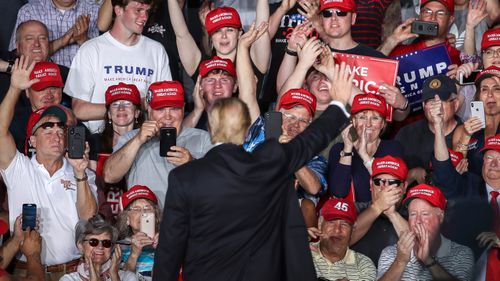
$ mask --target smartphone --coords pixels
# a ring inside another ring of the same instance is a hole
[[[411,32],[415,34],[430,36],[437,36],[438,34],[438,24],[435,22],[419,21],[417,20],[412,23],[411,28]]]
[[[160,152],[159,152],[161,157],[166,157],[167,155],[168,150],[169,152],[171,147],[176,145],[176,139],[177,137],[176,128],[172,127],[164,127],[160,129]]]
[[[282,133],[282,116],[281,112],[277,111],[269,111],[271,112],[266,112],[264,116],[265,120],[265,139],[279,139]]]
[[[474,70],[468,77],[464,77],[462,72],[461,74],[460,72],[459,79],[459,84],[462,85],[467,85],[474,84],[477,76],[480,72],[480,70]]]
[[[485,128],[485,122],[484,103],[481,101],[472,101],[470,104],[471,113],[471,117],[477,117],[481,120],[483,125],[482,128]]]
[[[72,159],[82,159],[85,151],[85,128],[82,126],[71,126],[68,130],[68,157]]]
[[[155,213],[143,213],[141,214],[140,225],[140,231],[146,234],[149,238],[154,238],[155,232]]]
[[[25,203],[27,204],[23,204],[22,213],[22,229],[23,231],[27,229],[29,227],[32,231],[36,226],[37,208],[36,204],[30,203]]]

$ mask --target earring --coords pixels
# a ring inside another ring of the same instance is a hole
[[[138,124],[138,118],[135,118],[135,124]]]
[[[112,120],[110,119],[108,119],[108,124],[112,124]]]

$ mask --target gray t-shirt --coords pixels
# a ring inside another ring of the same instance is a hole
[[[127,184],[128,188],[138,184],[148,186],[156,195],[160,203],[160,206],[163,207],[166,194],[168,187],[168,176],[170,171],[176,167],[165,159],[159,155],[160,143],[159,137],[154,137],[142,145],[138,152],[130,169],[126,175]],[[191,128],[183,128],[180,134],[177,138],[176,142],[178,146],[188,149],[192,156],[197,159],[202,157],[213,147],[208,132],[199,129]],[[117,151],[127,143],[131,139],[139,133],[139,128],[122,135],[113,149],[113,153]]]

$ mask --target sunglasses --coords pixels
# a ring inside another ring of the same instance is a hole
[[[38,130],[40,128],[47,129],[52,128],[55,126],[64,130],[68,129],[65,123],[61,121],[57,122],[53,122],[49,121],[41,124],[37,127],[36,127],[32,133],[34,135],[37,129]]]
[[[333,13],[335,13],[337,17],[346,17],[348,12],[337,10],[323,10],[322,12],[322,16],[325,18],[329,18],[333,16]]]
[[[373,182],[376,186],[382,186],[380,185],[385,184],[389,186],[392,185],[397,185],[397,186],[401,185],[403,181],[396,179],[385,179],[375,178],[374,177]]]
[[[107,239],[101,240],[94,238],[90,238],[92,239],[86,239],[82,240],[85,242],[86,241],[88,242],[90,246],[95,247],[97,247],[99,244],[100,242],[102,245],[102,247],[107,248],[112,248],[110,247],[114,244],[111,240]]]

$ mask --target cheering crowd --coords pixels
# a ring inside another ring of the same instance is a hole
[[[1,36],[0,76],[0,280],[397,280],[500,280],[500,3],[496,0],[334,0],[199,0],[19,0],[9,5],[4,23],[12,30]]]

